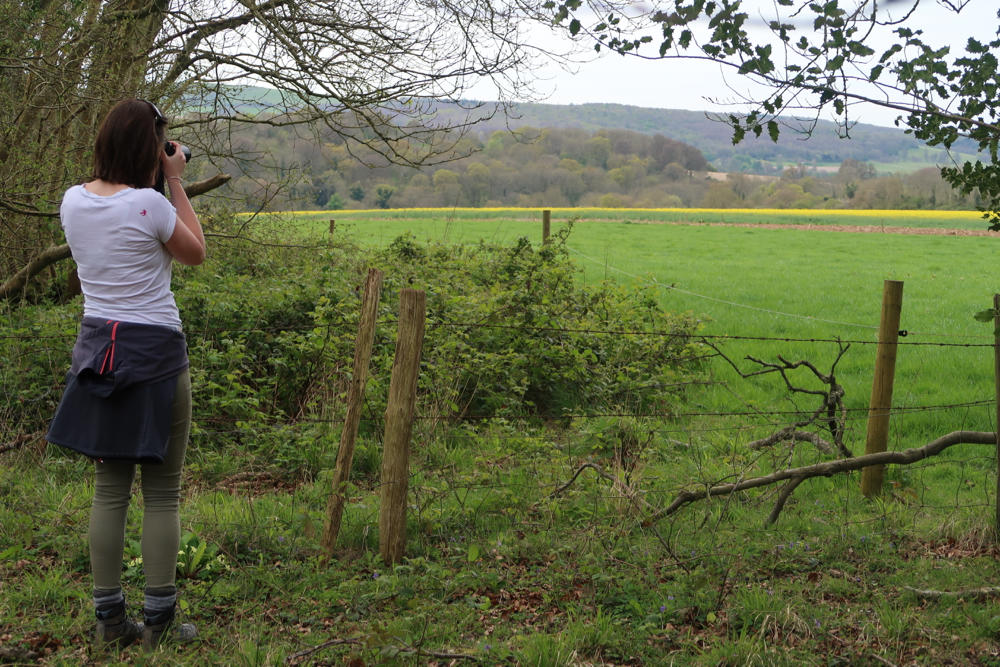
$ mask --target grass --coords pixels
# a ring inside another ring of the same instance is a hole
[[[895,404],[910,408],[991,400],[994,390],[991,348],[955,346],[992,344],[990,326],[974,321],[974,314],[991,306],[993,293],[1000,292],[1000,280],[991,269],[1000,240],[988,237],[816,232],[807,230],[628,224],[635,211],[583,210],[567,244],[577,257],[583,281],[611,280],[649,284],[667,308],[704,317],[706,334],[729,336],[857,341],[840,364],[840,382],[845,386],[848,409],[862,412],[868,406],[884,280],[905,282],[901,327],[910,334],[902,339],[897,364]],[[383,246],[404,232],[423,239],[462,243],[540,237],[539,211],[517,210],[508,220],[500,210],[484,212],[400,211],[338,212],[338,231],[362,242]],[[837,224],[844,220],[883,219],[892,225],[946,227],[985,226],[977,213],[919,211],[765,212],[695,211],[702,217],[740,215],[749,220]],[[893,437],[897,444],[960,429],[992,430],[993,408],[985,406],[956,414],[924,411],[895,420]],[[724,351],[748,372],[756,367],[742,359],[747,355],[773,361],[778,354],[811,360],[827,372],[836,352],[836,344],[771,341],[725,341]],[[719,378],[739,386],[744,402],[773,407],[786,393],[779,378],[770,377],[742,383],[730,368],[719,366]],[[730,387],[721,386],[703,400],[714,412],[734,408]],[[686,210],[643,212],[651,216],[691,215]],[[619,218],[619,222],[587,223],[588,215]],[[298,224],[321,224],[311,215],[296,219]],[[554,210],[555,230],[561,215]]]
[[[655,209],[551,208],[553,221],[571,219],[583,222],[638,223],[711,223],[746,224],[761,223],[799,225],[866,225],[878,227],[925,227],[970,230],[986,229],[982,214],[977,211],[826,209],[703,209],[693,208]],[[521,223],[535,223],[527,228],[533,238],[540,230],[541,210],[531,208],[424,208],[410,209],[311,211],[271,214],[277,218],[287,221],[290,216],[300,223],[320,223],[326,230],[330,219],[337,221],[337,226],[361,224],[370,232],[384,225],[403,222],[419,237],[422,230],[427,230],[434,238],[455,240],[451,235],[466,238],[469,231],[487,238],[498,230],[487,223],[500,223],[503,228],[520,228]]]
[[[183,518],[187,546],[180,582],[187,615],[202,631],[201,642],[161,650],[156,664],[311,664],[410,665],[463,663],[526,665],[709,665],[1000,664],[1000,622],[993,600],[925,601],[906,588],[953,590],[992,585],[1000,574],[992,528],[995,476],[992,448],[958,447],[937,461],[889,469],[885,495],[872,502],[859,497],[857,474],[811,479],[800,486],[775,525],[764,526],[776,489],[696,503],[650,527],[635,504],[662,507],[682,488],[824,458],[808,447],[752,452],[743,444],[774,428],[775,410],[813,406],[811,399],[789,399],[770,375],[742,381],[726,364],[712,365],[719,384],[694,394],[686,412],[761,411],[760,417],[691,416],[672,420],[608,417],[553,428],[496,421],[474,430],[416,423],[407,559],[389,567],[377,556],[378,441],[362,437],[337,558],[325,564],[317,551],[330,475],[289,481],[272,475],[261,460],[244,458],[239,466],[193,447],[188,463]],[[707,334],[874,341],[883,279],[905,280],[903,320],[913,342],[990,342],[990,328],[971,319],[1000,288],[991,272],[996,238],[913,236],[615,223],[577,224],[567,242],[578,254],[582,280],[643,280],[669,307],[704,315]],[[40,664],[144,663],[138,648],[107,656],[91,648],[86,529],[92,481],[84,461],[29,446],[3,455],[0,471],[0,647]],[[991,348],[900,346],[895,405],[956,404],[993,397]],[[475,243],[478,238],[538,237],[538,216],[518,222],[437,218],[390,220],[340,217],[337,231],[380,245],[403,233]],[[903,449],[957,428],[992,430],[990,406],[894,415],[891,447]],[[826,371],[832,344],[722,339],[718,344],[741,365],[745,356],[809,358]],[[838,370],[851,408],[864,410],[870,389],[873,346],[854,343]],[[627,466],[618,465],[624,445],[601,437],[616,428],[641,434]],[[331,470],[335,438],[300,446]],[[564,492],[552,495],[586,460],[603,466],[615,483],[584,469]],[[864,420],[850,421],[849,444],[856,450],[864,440]],[[142,578],[129,568],[124,577],[134,605]],[[129,517],[131,534],[138,532],[139,507]]]

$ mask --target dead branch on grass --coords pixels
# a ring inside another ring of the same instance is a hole
[[[403,647],[384,647],[383,651],[389,650],[393,651],[398,655],[403,655],[421,658],[430,658],[455,661],[464,660],[475,662],[482,662],[478,656],[461,653],[430,651],[420,648],[405,646]],[[364,646],[368,643],[361,639],[353,638],[336,638],[307,649],[303,650],[288,656],[285,661],[288,664],[297,664],[299,660],[310,656],[324,649],[340,645]]]
[[[685,505],[698,500],[722,496],[787,480],[800,480],[784,490],[769,518],[769,522],[776,521],[787,498],[801,481],[812,477],[825,476],[857,470],[868,466],[890,464],[907,465],[938,454],[956,444],[996,444],[996,432],[955,431],[922,446],[901,451],[882,452],[856,457],[823,462],[807,466],[776,471],[770,474],[733,483],[719,484],[701,489],[682,491],[670,505],[655,512],[642,522],[642,526],[649,526],[674,513]]]
[[[19,448],[31,441],[34,436],[30,434],[20,434],[10,443],[0,446],[0,454]]]
[[[611,483],[613,487],[619,489],[623,494],[635,507],[641,511],[653,509],[644,499],[642,499],[632,487],[623,480],[607,472],[597,464],[591,462],[587,462],[578,467],[577,469],[568,481],[557,488],[549,494],[550,499],[560,495],[572,485],[583,471],[589,469],[593,470],[603,479]]]
[[[703,341],[713,349],[744,379],[754,376],[779,373],[790,392],[808,394],[822,397],[821,405],[808,417],[783,428],[769,436],[752,442],[747,445],[752,450],[761,449],[782,442],[810,442],[824,453],[831,453],[836,449],[845,459],[854,455],[846,447],[843,441],[847,412],[843,402],[844,388],[836,382],[835,368],[851,345],[838,341],[838,351],[828,374],[821,373],[814,364],[807,360],[791,362],[778,354],[778,363],[764,361],[748,355],[746,359],[762,367],[755,371],[745,372],[713,343]],[[794,385],[790,379],[788,373],[799,368],[807,369],[828,388],[824,390],[808,389]],[[825,428],[831,433],[832,443],[810,431],[800,430],[825,419]]]
[[[927,589],[920,589],[908,586],[903,586],[904,590],[912,593],[921,599],[937,600],[944,599],[950,600],[963,599],[975,599],[979,600],[996,597],[1000,596],[1000,587],[986,587],[971,589],[966,589],[955,591],[943,591]]]

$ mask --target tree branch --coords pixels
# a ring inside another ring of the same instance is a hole
[[[68,243],[55,246],[52,246],[38,254],[24,267],[0,285],[0,300],[10,299],[23,292],[30,280],[40,273],[49,266],[72,256]],[[209,178],[189,184],[184,188],[189,197],[200,195],[219,187],[230,180],[230,175],[221,173]]]
[[[698,490],[686,490],[681,492],[668,507],[658,510],[643,521],[643,526],[652,525],[664,517],[674,513],[685,505],[697,500],[726,495],[745,490],[796,478],[804,479],[819,476],[830,476],[837,473],[852,471],[873,465],[895,464],[902,465],[913,463],[938,454],[955,444],[996,444],[996,433],[972,431],[956,431],[941,437],[921,447],[895,452],[881,452],[857,457],[825,462],[802,467],[782,470],[770,474],[733,483],[721,484]]]
[[[9,299],[23,292],[30,280],[50,265],[70,257],[71,253],[68,244],[63,244],[58,246],[53,246],[43,251],[10,278],[0,285],[0,299]]]
[[[919,598],[936,600],[945,599],[951,600],[962,599],[977,599],[990,598],[1000,596],[1000,587],[987,587],[954,591],[944,591],[925,589],[920,589],[908,586],[903,586],[904,590],[911,592]]]

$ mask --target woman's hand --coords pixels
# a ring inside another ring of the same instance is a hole
[[[161,162],[163,174],[165,179],[174,178],[180,178],[182,175],[186,166],[186,160],[179,143],[175,141],[168,142],[173,145],[174,151],[172,155],[167,155],[165,150],[161,152]]]

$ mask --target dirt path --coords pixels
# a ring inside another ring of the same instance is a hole
[[[843,225],[807,224],[751,223],[693,222],[648,222],[648,224],[668,224],[698,226],[716,226],[773,229],[796,229],[814,231],[845,232],[856,233],[874,233],[920,235],[968,236],[1000,237],[1000,233],[987,230],[916,227],[907,227],[872,225]]]

